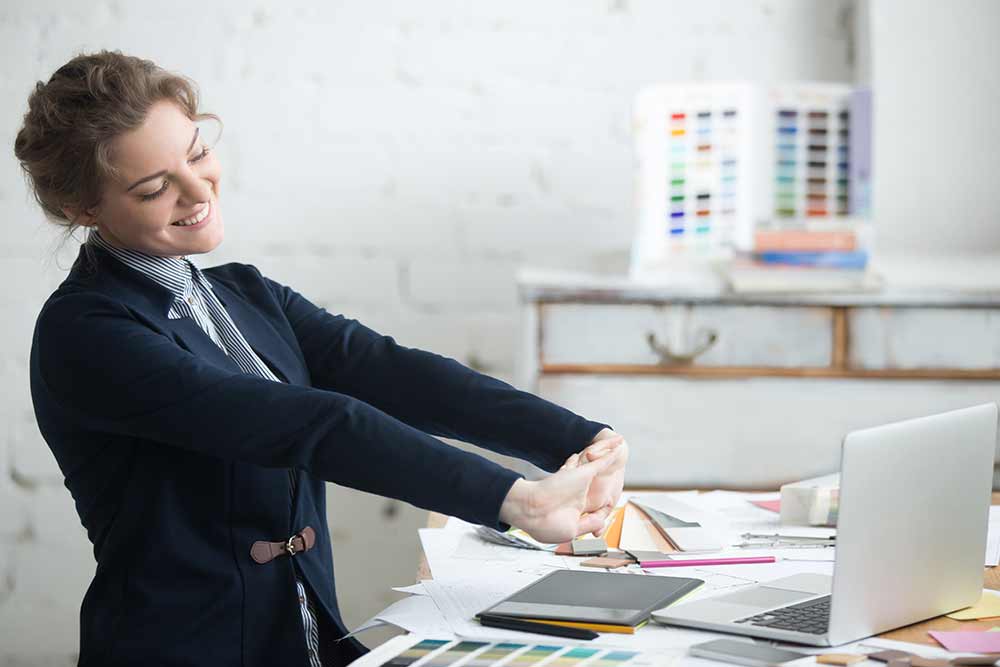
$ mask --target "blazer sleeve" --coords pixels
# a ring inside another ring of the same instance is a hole
[[[279,301],[299,343],[315,386],[354,396],[416,428],[431,434],[453,438],[530,461],[542,469],[555,472],[568,456],[585,448],[606,424],[590,421],[562,407],[496,379],[475,371],[454,360],[426,351],[401,346],[391,337],[381,335],[352,319],[333,315],[312,303],[295,290],[263,277]]]
[[[98,293],[86,291],[53,296],[39,314],[32,350],[32,391],[41,430],[47,436],[69,430],[116,434],[263,466],[300,468],[323,480],[398,499],[428,509],[445,512],[472,522],[499,527],[499,508],[518,475],[481,457],[452,447],[408,425],[360,399],[335,391],[280,383],[218,367],[186,351],[166,335],[137,320],[123,304]]]

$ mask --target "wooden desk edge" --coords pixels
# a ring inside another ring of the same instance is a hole
[[[1000,624],[1000,622],[988,620],[968,621],[959,621],[942,616],[881,634],[879,638],[935,646],[940,646],[926,633],[930,630],[984,630]],[[1000,567],[984,568],[984,588],[1000,591]],[[449,517],[445,515],[430,511],[427,524],[428,528],[443,528]],[[421,557],[417,572],[417,581],[432,578],[429,566],[421,548]],[[1000,492],[993,492],[991,504],[1000,505]]]

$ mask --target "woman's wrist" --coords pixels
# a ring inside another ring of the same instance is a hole
[[[527,520],[530,515],[530,499],[533,488],[536,483],[520,478],[514,482],[501,505],[499,519],[503,523],[522,528],[527,525]]]

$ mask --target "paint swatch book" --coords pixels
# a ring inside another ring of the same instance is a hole
[[[661,84],[642,89],[636,98],[634,124],[637,161],[636,188],[638,227],[632,254],[633,278],[699,261],[724,265],[738,255],[761,254],[758,261],[789,265],[864,268],[871,233],[864,218],[850,215],[851,112],[852,88],[845,84],[803,82],[767,85],[735,83]]]
[[[562,641],[558,637],[501,641],[424,637],[417,634],[406,634],[392,638],[352,663],[352,667],[501,667],[575,667],[586,663],[586,667],[652,667],[672,664],[682,657],[687,649],[677,648],[654,650],[632,650],[601,646],[582,646]]]

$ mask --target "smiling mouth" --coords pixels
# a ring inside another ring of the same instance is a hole
[[[204,221],[211,214],[211,201],[205,203],[205,206],[197,214],[170,224],[173,226],[187,227],[196,225]]]

